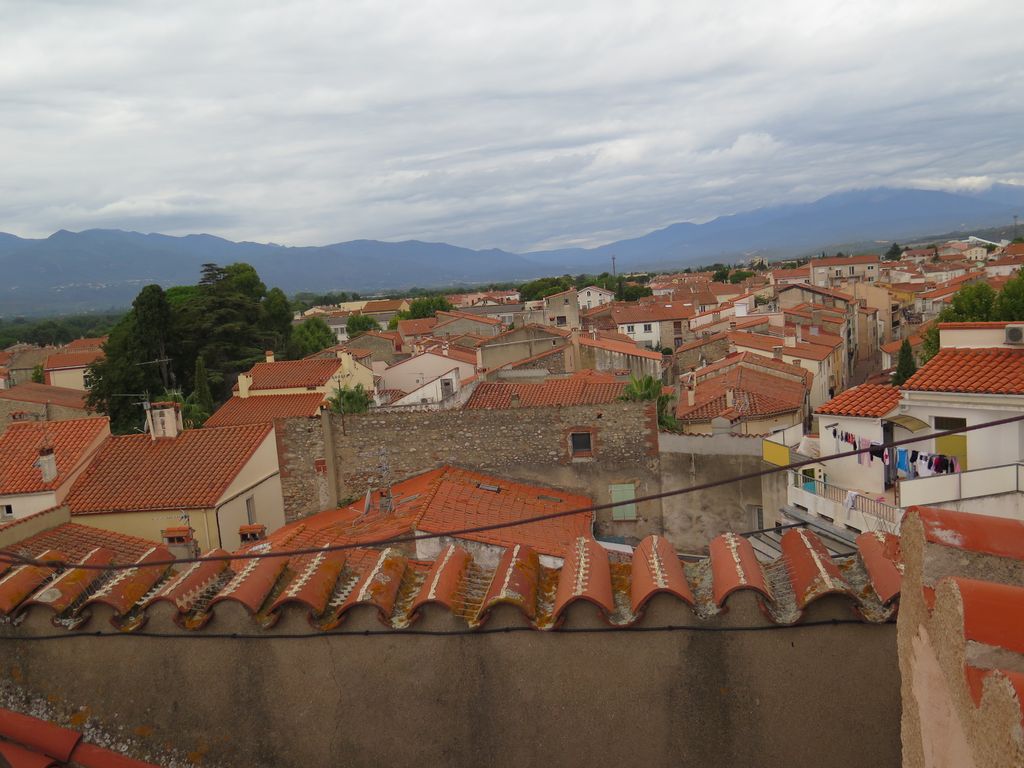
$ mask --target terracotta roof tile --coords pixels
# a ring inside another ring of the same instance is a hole
[[[411,319],[398,321],[397,329],[399,334],[404,337],[428,335],[438,323],[437,319],[433,317],[427,318]]]
[[[659,352],[639,347],[635,344],[622,342],[604,338],[593,339],[585,336],[581,336],[579,342],[583,346],[604,350],[630,356],[660,361],[663,359],[663,355]]]
[[[105,417],[63,421],[12,423],[0,437],[0,495],[31,493],[58,488],[74,473],[97,447],[105,435],[109,435],[109,420]],[[53,449],[57,470],[57,477],[49,482],[43,482],[41,470],[34,465],[39,458],[40,449],[45,447]]]
[[[901,395],[899,388],[889,385],[863,384],[845,391],[818,407],[817,413],[841,416],[879,418],[893,411],[899,404]]]
[[[904,390],[992,394],[1024,394],[1024,349],[998,348],[948,348],[942,349],[902,385]]]
[[[20,540],[9,548],[14,551],[31,556],[40,557],[43,552],[50,550],[63,553],[71,560],[79,560],[95,548],[100,547],[114,552],[116,562],[123,563],[133,562],[158,543],[141,537],[115,532],[92,526],[69,522],[57,526]]]
[[[257,363],[248,373],[252,378],[251,390],[304,388],[326,386],[342,364],[337,358],[314,358],[292,361],[285,361],[269,363]]]
[[[265,424],[186,430],[174,438],[153,439],[148,435],[126,435],[110,437],[85,471],[74,483],[66,501],[74,515],[118,511],[135,511],[165,509],[192,509],[212,507],[273,428]]]
[[[99,349],[59,352],[47,357],[44,367],[46,371],[65,369],[84,368],[99,359],[105,357],[103,351]]]
[[[38,718],[0,708],[0,755],[14,768],[46,768],[50,766],[77,766],[81,768],[157,768],[153,764],[141,762],[114,751],[84,741],[81,733]]]
[[[715,604],[720,607],[733,592],[742,589],[754,589],[766,598],[771,599],[771,594],[761,565],[749,541],[745,538],[733,533],[727,533],[714,538],[709,546],[713,583],[713,593]]]
[[[825,594],[832,593],[853,594],[836,565],[829,556],[826,548],[818,537],[802,528],[786,530],[781,539],[782,554],[787,564],[787,569],[799,609],[805,608],[808,603]]]
[[[861,533],[856,540],[856,544],[874,589],[881,602],[887,606],[900,594],[902,581],[903,569],[899,537],[889,533],[876,531]]]
[[[695,602],[694,597],[687,581],[681,561],[668,540],[661,536],[648,536],[633,551],[630,595],[633,612],[640,613],[649,600],[658,593],[667,592],[688,603],[693,606]]]
[[[925,506],[915,506],[908,509],[908,514],[913,513],[922,523],[926,541],[948,547],[1020,560],[1024,560],[1024,522],[1016,519],[989,516]]]
[[[712,375],[704,375],[699,371],[693,407],[682,397],[676,407],[676,417],[685,421],[706,421],[730,412],[730,421],[736,421],[743,418],[759,418],[797,410],[802,407],[807,391],[807,384],[773,374],[771,370],[744,363],[735,365]],[[728,403],[731,391],[732,404]]]
[[[83,391],[33,382],[24,382],[8,389],[0,389],[0,399],[4,400],[42,404],[48,403],[59,406],[86,411],[85,395]]]
[[[110,336],[103,336],[99,337],[85,337],[74,340],[65,345],[65,349],[72,351],[95,349],[101,348],[108,340]]]
[[[615,611],[614,595],[612,591],[610,566],[607,552],[596,540],[580,537],[574,543],[565,559],[558,581],[552,620],[557,623],[572,604],[581,600],[590,602],[602,610],[601,617],[606,617]]]
[[[205,422],[204,427],[208,428],[254,424],[267,424],[278,418],[307,417],[317,416],[324,401],[324,396],[318,392],[293,394],[253,396],[244,398],[234,396],[227,401]]]
[[[806,340],[797,343],[793,346],[786,345],[784,337],[772,336],[744,331],[730,331],[728,337],[737,347],[741,347],[769,352],[774,352],[775,347],[782,347],[782,355],[818,361],[824,360],[833,354],[835,346],[829,346],[812,343]]]
[[[619,400],[625,390],[626,384],[617,380],[611,375],[594,376],[576,376],[559,379],[551,379],[538,383],[480,382],[464,406],[465,409],[504,409],[512,407],[513,396],[518,396],[520,407],[546,407],[609,403]]]

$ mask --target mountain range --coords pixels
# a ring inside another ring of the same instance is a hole
[[[513,253],[497,249],[475,250],[442,243],[357,240],[327,245],[299,247],[232,241],[202,233],[180,237],[115,230],[59,231],[45,239],[27,239],[0,232],[0,317],[76,312],[127,306],[143,285],[155,282],[165,286],[196,283],[202,263],[248,262],[255,267],[268,286],[275,285],[290,293],[301,291],[353,290],[369,293],[420,286],[425,287],[529,279],[545,275],[608,271],[614,253],[619,270],[679,268],[718,261],[729,263],[756,256],[779,258],[806,255],[851,243],[893,241],[905,242],[942,232],[961,231],[1007,224],[1024,208],[1024,186],[997,184],[982,192],[964,193],[895,188],[878,188],[837,193],[810,203],[772,206],[718,218],[704,223],[677,223],[639,237],[595,247]]]

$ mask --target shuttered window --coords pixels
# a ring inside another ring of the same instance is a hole
[[[609,485],[609,490],[612,503],[629,501],[635,498],[635,486],[632,482],[623,484],[613,484]],[[637,516],[636,503],[630,503],[613,507],[612,512],[613,520],[636,520]]]

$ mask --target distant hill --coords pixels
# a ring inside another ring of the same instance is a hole
[[[316,247],[296,247],[231,241],[205,234],[180,237],[113,230],[59,231],[44,239],[25,239],[0,232],[0,316],[85,311],[127,305],[143,285],[156,281],[164,286],[195,283],[202,263],[251,262],[268,285],[276,285],[288,292],[303,290],[353,290],[369,292],[406,288],[528,279],[543,275],[607,270],[613,253],[621,270],[680,267],[716,261],[734,261],[751,256],[782,257],[829,249],[841,243],[888,240],[906,241],[935,232],[963,231],[1009,224],[1014,213],[1024,210],[1024,186],[996,185],[983,193],[961,194],[925,190],[881,188],[838,193],[807,204],[780,205],[718,218],[703,224],[677,223],[642,236],[588,249],[561,249],[518,254],[500,250],[474,250],[441,243],[359,240]]]

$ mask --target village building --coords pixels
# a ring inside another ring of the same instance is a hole
[[[615,299],[615,293],[607,289],[592,285],[579,289],[577,292],[579,310],[590,309],[612,303]]]
[[[340,349],[333,357],[324,358],[314,357],[292,361],[275,361],[273,352],[267,352],[266,362],[256,364],[247,372],[239,375],[234,391],[241,398],[260,396],[301,394],[316,392],[326,397],[333,394],[335,390],[342,388],[352,389],[359,385],[369,392],[374,388],[373,370],[349,352]]]
[[[231,397],[204,422],[203,427],[208,428],[254,424],[270,424],[277,419],[300,417],[313,417],[319,415],[326,403],[325,397],[321,392],[297,393],[244,398],[236,396]]]
[[[823,288],[836,288],[840,282],[875,282],[879,277],[879,271],[881,260],[879,254],[865,254],[861,255],[812,259],[809,264],[811,275],[811,285]]]
[[[528,324],[548,325],[568,330],[578,330],[582,327],[581,322],[581,307],[579,302],[578,293],[575,289],[569,289],[525,304],[523,314],[523,323]],[[604,306],[600,304],[595,306]]]
[[[12,387],[0,390],[0,435],[4,432],[9,424],[26,420],[49,421],[87,418],[93,415],[87,408],[83,391],[27,381]]]

